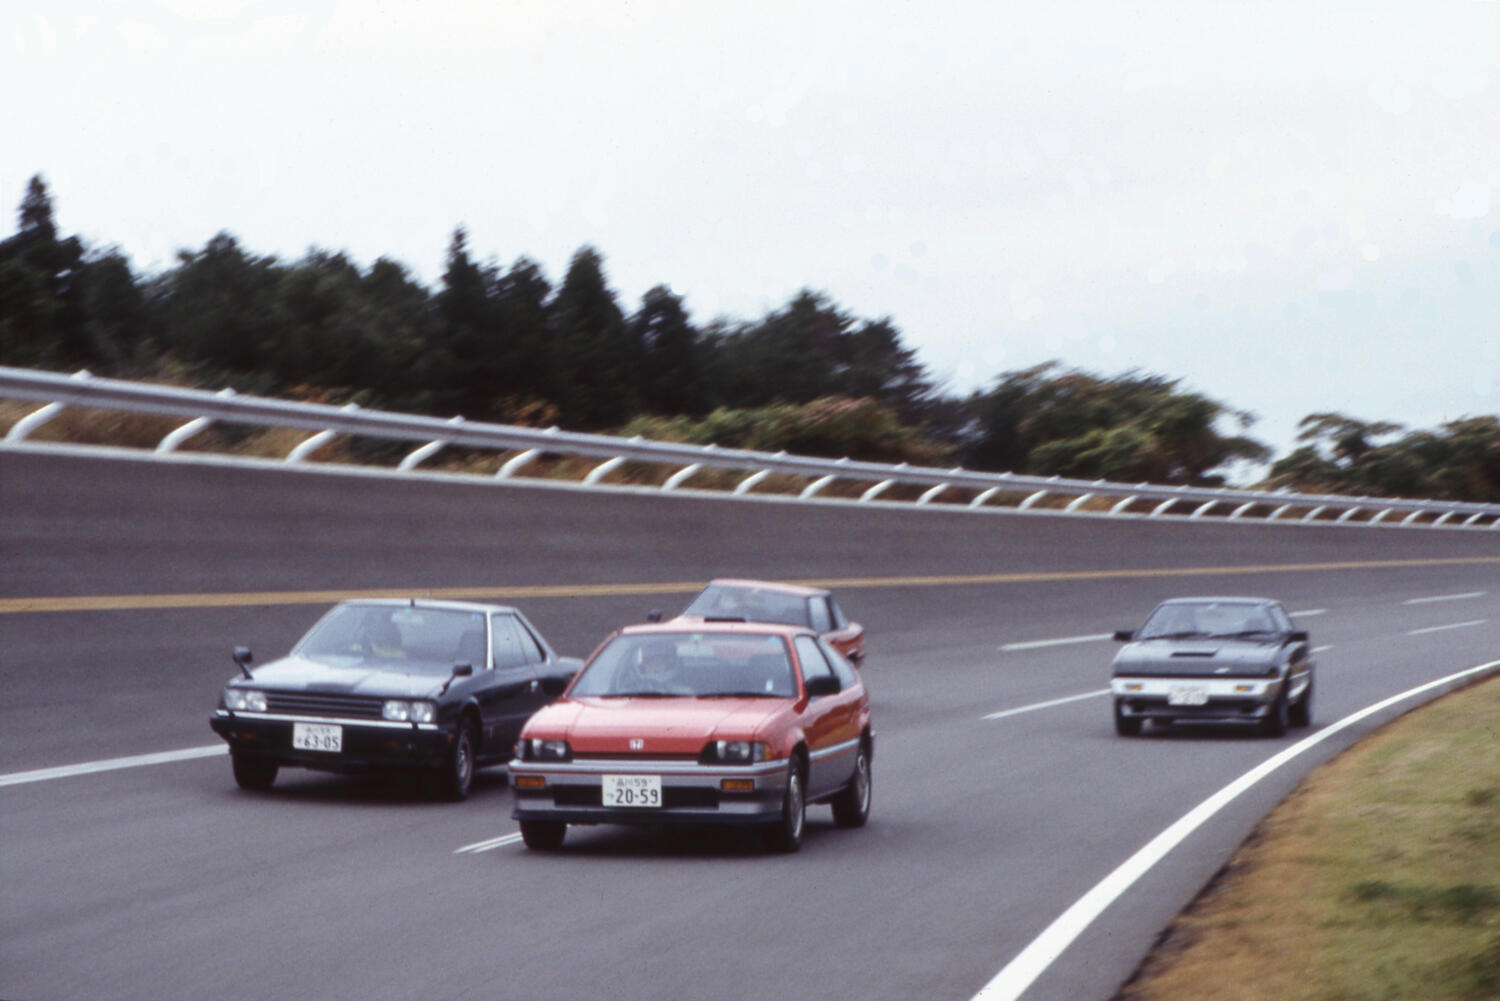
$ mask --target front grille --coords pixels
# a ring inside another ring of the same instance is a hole
[[[278,692],[267,691],[267,710],[272,713],[364,719],[380,719],[384,699],[332,694]]]

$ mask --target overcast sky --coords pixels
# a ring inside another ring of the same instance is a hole
[[[697,320],[761,318],[807,286],[859,318],[890,317],[936,379],[960,393],[1049,358],[1105,376],[1140,368],[1260,416],[1250,433],[1285,453],[1303,416],[1323,409],[1421,427],[1500,409],[1500,1],[1366,2],[852,2],[375,2],[371,0],[54,0],[6,5],[0,17],[0,206],[13,214],[33,173],[46,177],[62,231],[123,249],[138,270],[160,270],[225,229],[252,252],[294,260],[312,246],[346,252],[360,267],[390,256],[435,288],[454,226],[468,228],[471,254],[506,266],[524,254],[559,282],[578,248],[593,245],[627,314],[651,285],[670,284]]]

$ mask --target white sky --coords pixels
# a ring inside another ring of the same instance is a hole
[[[387,255],[435,289],[453,227],[467,226],[472,254],[505,265],[526,254],[559,283],[575,250],[594,245],[626,313],[658,282],[683,295],[694,320],[757,319],[809,286],[860,318],[890,317],[936,378],[960,393],[1049,358],[1105,376],[1140,368],[1260,416],[1251,433],[1285,454],[1302,416],[1326,409],[1418,427],[1500,410],[1500,1],[1368,2],[838,2],[375,2],[371,0],[31,0],[0,15],[0,211],[15,212],[31,174],[45,175],[63,231],[122,248],[138,270],[160,270],[225,229],[249,251],[294,260],[312,246],[347,252],[361,267]]]

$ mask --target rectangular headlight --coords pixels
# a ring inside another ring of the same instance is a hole
[[[524,758],[531,760],[552,760],[559,761],[568,760],[571,755],[570,747],[565,740],[533,738],[523,742]]]
[[[232,711],[265,712],[267,708],[266,696],[264,692],[231,686],[226,688],[223,693],[223,702],[226,708]]]
[[[736,764],[747,764],[766,760],[768,756],[768,749],[765,743],[754,741],[729,741],[719,740],[710,745],[712,758],[718,762]]]

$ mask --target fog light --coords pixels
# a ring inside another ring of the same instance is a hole
[[[755,788],[755,783],[753,779],[726,778],[721,780],[720,789],[725,792],[753,792]]]

